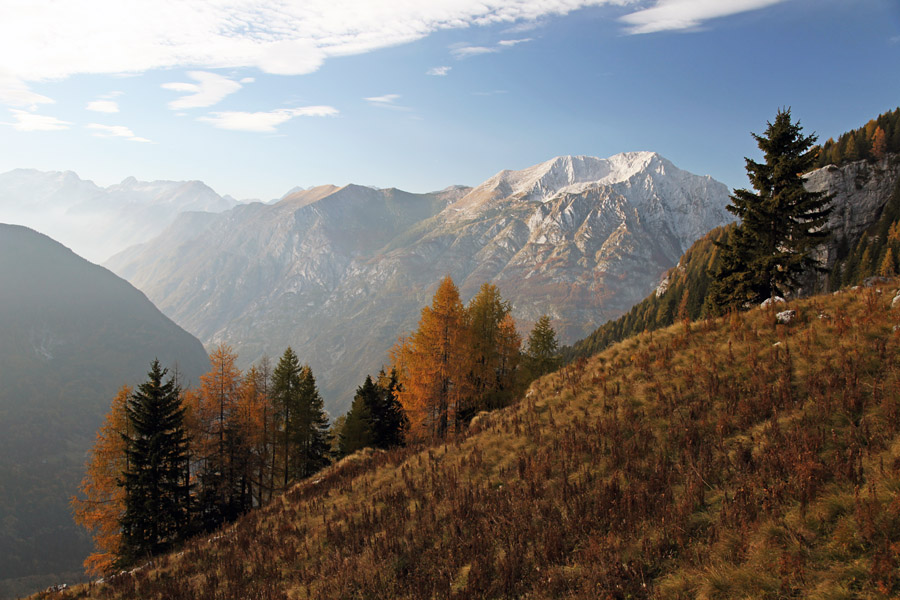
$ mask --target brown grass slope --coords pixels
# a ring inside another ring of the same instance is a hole
[[[891,598],[900,595],[900,330],[900,309],[889,308],[898,284],[895,280],[881,289],[867,288],[791,303],[798,317],[788,325],[777,324],[774,310],[756,309],[721,319],[679,325],[624,341],[590,359],[536,382],[519,405],[477,420],[466,437],[438,446],[351,457],[214,537],[200,539],[129,574],[46,597],[63,598],[409,598]]]

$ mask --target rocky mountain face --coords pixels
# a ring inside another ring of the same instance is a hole
[[[441,278],[450,273],[467,301],[484,281],[495,283],[514,306],[514,314],[525,334],[540,314],[549,313],[563,342],[570,342],[622,313],[645,296],[697,237],[728,220],[728,189],[718,181],[684,172],[656,153],[640,152],[605,158],[563,156],[521,171],[504,171],[473,189],[459,187],[424,195],[354,186],[315,188],[287,196],[276,205],[241,205],[218,215],[184,215],[157,239],[113,257],[106,265],[143,290],[163,311],[210,346],[222,342],[232,345],[246,365],[266,353],[276,357],[289,344],[314,368],[332,414],[346,410],[356,386],[388,360],[388,351],[399,335],[411,331]]]
[[[832,237],[823,252],[826,265],[830,267],[837,255],[837,245],[841,239],[854,242],[879,219],[883,208],[900,181],[900,155],[889,155],[881,160],[873,162],[862,160],[838,167],[830,165],[809,173],[806,177],[806,188],[811,191],[824,192],[832,196],[832,212],[827,227],[832,233]]]
[[[201,343],[157,310],[142,293],[106,269],[86,261],[50,238],[24,227],[0,224],[0,441],[0,598],[16,597],[67,578],[78,579],[91,545],[88,536],[73,523],[68,499],[77,492],[88,450],[117,390],[124,384],[134,385],[144,380],[154,357],[167,367],[177,366],[183,384],[197,385],[210,364]]]
[[[98,263],[134,244],[149,240],[160,233],[183,211],[204,211],[219,212],[234,207],[237,201],[229,197],[222,197],[200,181],[175,182],[171,181],[142,182],[130,177],[118,184],[103,188],[90,181],[82,180],[73,172],[47,172],[25,169],[18,169],[0,174],[0,222],[20,224],[42,232],[72,249],[81,256]]]

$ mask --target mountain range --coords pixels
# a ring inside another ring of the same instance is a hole
[[[201,181],[165,181],[143,182],[130,177],[117,184],[104,188],[81,178],[73,172],[46,172],[29,169],[18,169],[0,174],[0,222],[20,224],[34,229],[73,249],[81,256],[98,264],[127,247],[150,239],[160,233],[181,212],[189,210],[215,212],[226,210],[238,204],[233,198],[220,196]]]
[[[604,159],[584,156],[561,156],[520,171],[503,171],[474,188],[458,186],[425,195],[359,186],[325,186],[294,192],[273,205],[258,203],[239,205],[217,214],[185,212],[157,237],[114,256],[105,264],[144,292],[162,311],[210,347],[223,342],[233,346],[245,366],[266,354],[277,356],[289,344],[314,368],[332,414],[346,409],[356,386],[388,360],[388,350],[400,335],[412,330],[441,277],[451,274],[467,301],[484,281],[495,283],[514,306],[513,313],[524,334],[541,314],[550,314],[563,343],[576,340],[610,318],[617,317],[645,296],[697,237],[729,220],[727,187],[713,179],[685,172],[654,152],[631,152]]]

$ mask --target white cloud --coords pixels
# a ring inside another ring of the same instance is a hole
[[[462,46],[451,49],[451,53],[457,60],[479,55],[499,52],[499,47],[471,46]]]
[[[439,67],[434,67],[425,72],[427,75],[436,76],[446,76],[453,67],[447,66],[437,66]]]
[[[130,129],[124,126],[114,125],[108,125],[92,123],[86,126],[89,129],[95,130],[93,136],[107,138],[113,138],[118,137],[126,139],[130,141],[148,143],[151,141],[145,138],[136,136]]]
[[[289,120],[299,116],[320,117],[338,115],[338,110],[330,106],[308,106],[289,109],[279,109],[267,112],[214,112],[209,116],[199,117],[197,120],[209,123],[216,127],[221,129],[254,132],[277,132],[277,126]]]
[[[634,34],[641,34],[672,30],[685,30],[697,28],[706,20],[723,17],[743,12],[764,8],[786,0],[658,0],[654,6],[621,17],[621,21],[628,25],[627,32]]]
[[[105,0],[15,0],[5,3],[0,28],[0,72],[19,81],[30,82],[64,78],[77,74],[134,74],[151,70],[189,67],[197,69],[258,68],[268,73],[297,75],[316,71],[328,57],[357,54],[421,39],[436,31],[497,24],[513,26],[534,22],[553,15],[563,15],[586,6],[634,4],[638,0],[433,0],[426,2],[386,0],[313,0],[272,2],[268,0]],[[27,102],[45,102],[49,100],[35,93]]]
[[[119,108],[117,102],[110,100],[96,100],[88,103],[85,108],[91,111],[106,113],[119,113]]]
[[[498,44],[499,46],[510,47],[523,43],[527,43],[528,42],[533,41],[533,38],[525,38],[521,39],[501,40]]]
[[[25,132],[40,131],[53,131],[69,129],[70,123],[51,116],[41,115],[28,111],[15,109],[9,109],[16,121],[13,123],[2,123],[6,125],[11,125],[14,129]]]
[[[380,105],[394,104],[401,96],[398,94],[385,94],[387,95],[372,97],[367,97],[363,99],[373,104]]]
[[[241,83],[215,73],[200,71],[192,71],[186,74],[197,83],[176,82],[161,84],[164,89],[188,94],[168,103],[169,107],[173,110],[179,110],[212,106],[220,101],[225,97],[241,89]]]
[[[55,103],[53,99],[31,91],[26,83],[17,77],[8,74],[0,70],[0,103],[12,106],[28,108],[32,110],[36,110],[39,104],[50,103]]]

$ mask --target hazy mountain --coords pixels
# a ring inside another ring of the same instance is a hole
[[[526,330],[541,313],[551,313],[563,341],[571,342],[640,301],[697,237],[730,219],[724,208],[729,190],[719,182],[682,171],[655,153],[641,152],[603,158],[563,156],[521,171],[503,171],[474,189],[455,187],[438,193],[421,195],[356,186],[315,188],[294,192],[275,205],[241,205],[218,215],[184,215],[158,238],[114,257],[106,264],[148,294],[163,311],[210,346],[223,341],[234,346],[245,365],[266,353],[276,356],[291,344],[316,372],[331,412],[345,410],[356,386],[388,360],[387,352],[399,335],[412,329],[441,277],[451,273],[466,300],[486,281],[494,282],[514,305],[514,315]]]
[[[0,599],[61,580],[59,573],[81,573],[81,563],[90,549],[90,540],[73,522],[68,503],[82,477],[87,452],[94,442],[95,434],[119,386],[143,381],[152,360],[157,356],[163,365],[177,365],[184,383],[197,383],[200,375],[209,369],[208,359],[201,343],[162,314],[142,293],[106,269],[90,263],[48,237],[24,227],[0,224],[0,483]]]
[[[82,180],[73,172],[47,172],[25,169],[19,169],[0,174],[0,222],[21,224],[46,234],[75,250],[79,255],[96,262],[101,262],[129,246],[151,239],[169,225],[181,211],[202,211],[219,212],[235,206],[236,201],[228,196],[222,197],[200,181],[177,182],[173,181],[142,182],[130,177],[118,184],[103,188],[90,181]]]

